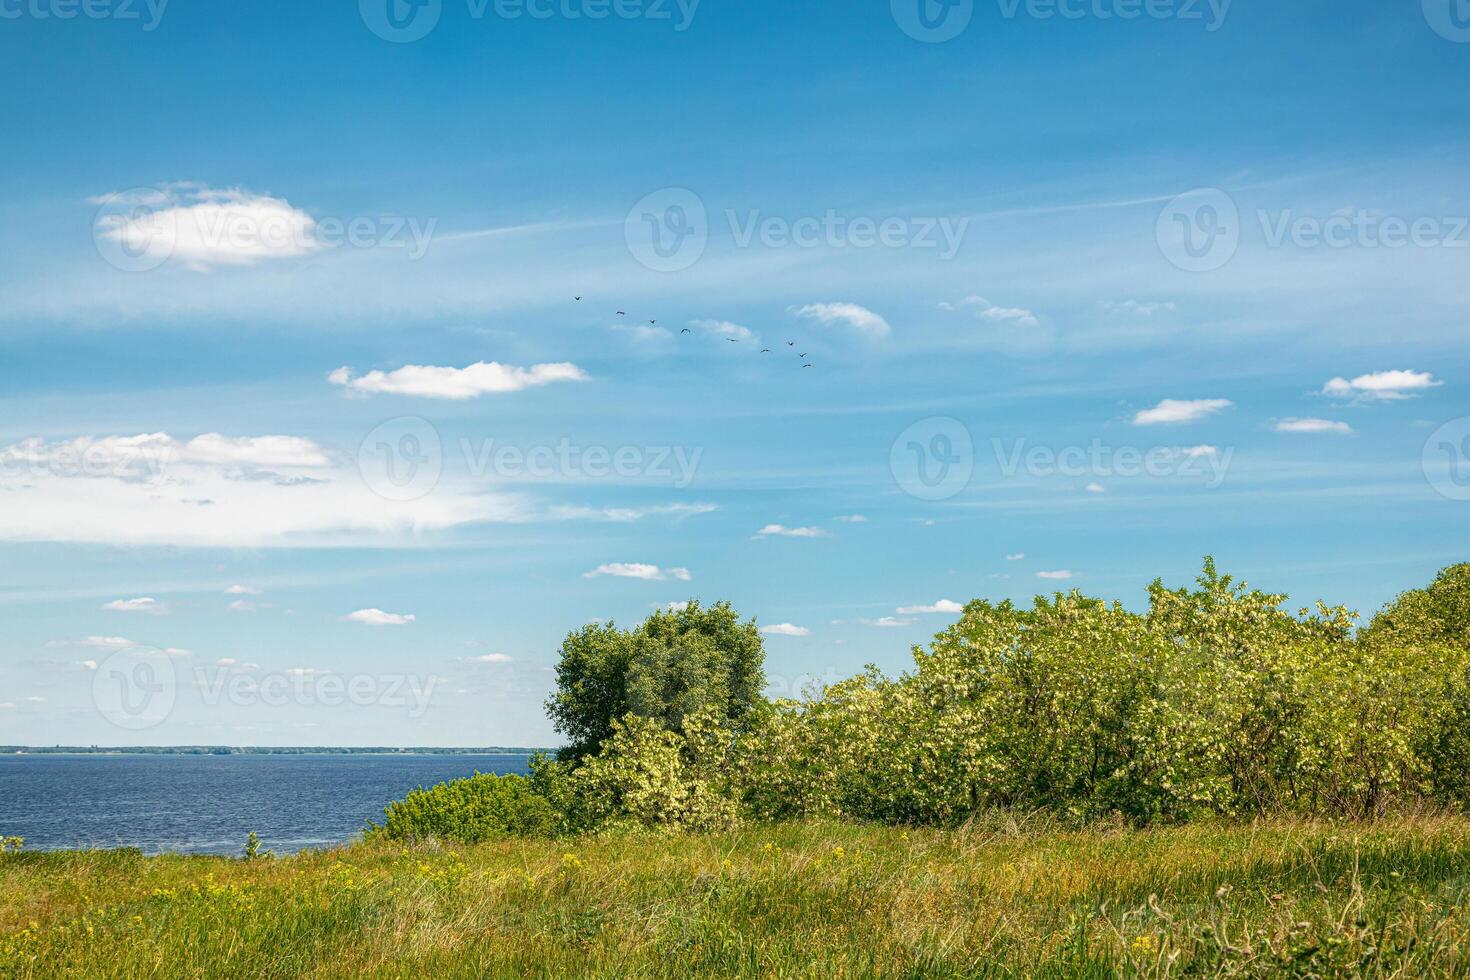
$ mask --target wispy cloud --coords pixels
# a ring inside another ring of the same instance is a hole
[[[491,653],[477,656],[465,657],[458,658],[459,662],[470,664],[504,664],[513,662],[514,657],[501,653]]]
[[[864,335],[876,338],[888,336],[891,332],[891,326],[882,316],[866,308],[852,303],[838,302],[810,304],[792,309],[795,315],[825,324],[845,325]]]
[[[984,297],[972,295],[954,303],[944,302],[938,304],[940,310],[948,312],[971,310],[978,319],[995,323],[1012,323],[1019,326],[1028,327],[1038,326],[1040,321],[1036,314],[1028,309],[1016,307],[1006,307],[992,303]]]
[[[139,597],[137,598],[113,600],[103,604],[102,608],[111,611],[141,613],[158,615],[165,614],[169,611],[167,605],[152,597]]]
[[[762,634],[796,637],[804,637],[810,635],[810,629],[788,623],[780,623],[759,628]]]
[[[1036,577],[1046,580],[1069,580],[1073,578],[1075,573],[1069,570],[1056,570],[1054,571],[1040,571],[1036,573]]]
[[[1165,399],[1152,408],[1138,411],[1133,418],[1133,424],[1138,425],[1167,424],[1184,423],[1198,420],[1219,412],[1234,405],[1230,400],[1218,398],[1208,399],[1187,400]]]
[[[653,564],[639,563],[606,563],[584,574],[585,579],[605,576],[630,578],[653,581],[671,580],[690,581],[693,575],[687,568],[675,567],[665,569]]]
[[[711,513],[719,510],[717,505],[706,503],[676,504],[626,508],[611,507],[553,506],[548,512],[552,519],[601,521],[612,523],[633,523],[649,517],[667,516],[679,519]]]
[[[1315,418],[1286,418],[1276,423],[1275,430],[1279,432],[1296,433],[1326,433],[1349,434],[1353,432],[1352,427],[1346,422]]]
[[[909,619],[900,619],[890,616],[885,616],[875,619],[859,619],[858,622],[862,625],[879,628],[897,628],[912,625],[914,621]]]
[[[817,527],[790,527],[779,524],[767,524],[756,532],[756,537],[775,537],[814,538],[827,536],[827,532]]]
[[[947,613],[951,614],[963,612],[964,606],[958,602],[946,599],[942,599],[932,604],[902,606],[897,608],[896,612],[901,615]]]

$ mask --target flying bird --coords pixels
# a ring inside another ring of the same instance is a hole
[[[575,295],[574,300],[579,302],[583,299],[582,298],[581,296],[576,296]]]
[[[803,369],[813,367],[814,365],[810,363],[806,364],[802,366]]]
[[[736,338],[726,338],[728,342],[734,343],[738,343],[740,341]]]
[[[651,318],[648,322],[652,325],[656,325],[657,321]]]
[[[681,330],[681,334],[687,334],[692,332],[689,328],[685,328]]]
[[[772,351],[769,349],[762,349],[761,353],[767,353]]]
[[[787,342],[788,346],[794,346],[795,342],[793,341],[789,341]]]
[[[808,355],[804,352],[799,354],[799,357],[803,359]]]
[[[626,316],[626,313],[623,311],[618,311],[617,310],[616,315],[621,316]]]

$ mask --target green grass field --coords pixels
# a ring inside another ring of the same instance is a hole
[[[1421,816],[1356,826],[1274,821],[1253,826],[1067,830],[1039,822],[994,821],[955,831],[911,830],[814,822],[765,826],[706,836],[605,836],[558,842],[515,841],[471,847],[362,845],[280,859],[146,858],[127,851],[10,854],[0,858],[0,977],[648,976],[874,976],[1351,975],[1416,977],[1470,975],[1470,820]]]

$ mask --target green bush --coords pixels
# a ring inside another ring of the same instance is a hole
[[[410,792],[406,798],[386,807],[384,824],[369,826],[366,837],[399,841],[434,839],[471,844],[512,836],[542,837],[551,835],[557,828],[558,814],[547,798],[536,792],[530,779],[517,775],[477,774],[473,776]]]
[[[871,668],[805,702],[768,702],[750,693],[760,674],[760,636],[727,605],[656,614],[634,632],[594,626],[568,636],[551,711],[561,730],[578,740],[560,761],[537,758],[530,778],[481,776],[416,793],[389,809],[386,836],[480,840],[508,834],[569,833],[628,826],[708,831],[744,820],[834,816],[903,824],[956,824],[993,810],[1046,811],[1074,821],[1122,818],[1137,823],[1276,814],[1367,817],[1421,804],[1470,807],[1470,564],[1445,570],[1429,588],[1405,594],[1355,635],[1355,614],[1343,607],[1283,608],[1285,596],[1261,592],[1220,573],[1208,558],[1194,588],[1149,587],[1149,609],[1137,613],[1076,592],[1036,598],[1030,607],[976,600],[926,648],[915,648],[913,670],[892,679]]]

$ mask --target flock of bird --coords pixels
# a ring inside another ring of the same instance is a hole
[[[805,363],[801,364],[802,369],[814,367],[813,363],[805,360],[808,356],[807,352],[793,352]],[[733,337],[724,338],[730,343],[743,343],[742,339]],[[686,327],[680,331],[680,335],[692,334],[692,330]],[[626,311],[619,310],[614,313],[619,317],[627,317]],[[657,327],[658,321],[650,318],[647,322],[650,326]],[[797,345],[795,340],[787,340],[786,345],[793,348]],[[760,353],[765,354],[773,353],[772,348],[762,348]],[[574,296],[574,301],[579,303],[583,301],[583,296]]]

